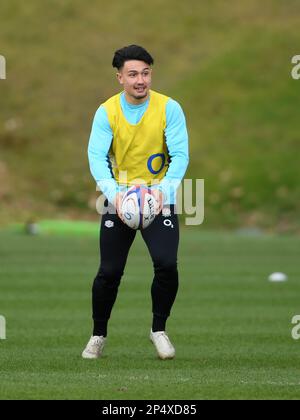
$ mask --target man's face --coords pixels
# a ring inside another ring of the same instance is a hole
[[[151,85],[151,76],[152,70],[150,66],[146,63],[142,61],[138,60],[130,60],[125,62],[123,67],[118,71],[117,76],[119,82],[123,87],[127,98],[130,102],[135,103],[143,102],[143,99],[147,98]]]

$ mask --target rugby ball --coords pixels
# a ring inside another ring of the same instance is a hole
[[[121,216],[123,221],[131,228],[136,230],[139,229],[144,229],[148,227],[153,221],[156,215],[155,212],[158,206],[157,202],[151,191],[151,189],[146,186],[141,186],[137,185],[132,187],[128,190],[123,197],[121,204]]]

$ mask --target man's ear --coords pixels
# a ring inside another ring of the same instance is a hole
[[[122,83],[123,85],[123,81],[122,74],[119,72],[116,73],[117,79],[121,85]]]

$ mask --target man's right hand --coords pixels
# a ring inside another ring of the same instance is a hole
[[[114,201],[114,205],[117,211],[117,213],[121,220],[123,221],[121,210],[122,198],[123,200],[124,193],[122,192],[118,192],[115,197]]]

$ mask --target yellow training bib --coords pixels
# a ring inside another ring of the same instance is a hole
[[[138,124],[130,124],[126,119],[121,108],[120,93],[107,100],[103,105],[107,113],[108,118],[113,134],[112,144],[110,150],[110,159],[113,173],[116,180],[119,184],[123,184],[130,185],[146,183],[147,185],[159,183],[165,175],[169,165],[169,156],[165,139],[164,132],[166,125],[166,104],[169,98],[150,89],[150,98],[148,106],[143,116]]]

